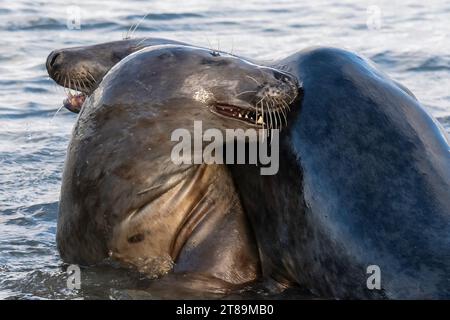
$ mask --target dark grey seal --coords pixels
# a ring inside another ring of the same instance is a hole
[[[357,298],[450,299],[450,149],[445,133],[408,90],[375,68],[371,63],[348,51],[330,48],[314,48],[301,51],[273,65],[296,75],[303,89],[303,98],[289,115],[289,127],[282,133],[280,147],[280,172],[273,176],[259,176],[257,168],[250,166],[231,166],[232,173],[244,207],[254,229],[260,251],[264,276],[295,283],[310,289],[317,296],[331,298]],[[380,289],[373,288],[370,277],[374,266],[380,270]]]
[[[450,268],[449,235],[450,167],[448,140],[436,120],[427,114],[410,91],[381,72],[369,62],[350,52],[328,48],[315,48],[302,51],[283,60],[272,63],[274,67],[296,74],[306,95],[288,115],[288,129],[283,132],[281,141],[280,172],[274,176],[261,177],[255,166],[232,166],[231,170],[243,204],[255,231],[261,255],[264,276],[285,283],[299,284],[318,296],[340,298],[449,298],[449,272]],[[377,264],[381,273],[381,290],[367,288],[367,267]],[[128,43],[121,43],[125,49]]]
[[[259,261],[256,244],[228,172],[224,165],[175,164],[171,158],[171,151],[176,143],[171,140],[171,133],[178,128],[192,129],[194,119],[201,119],[205,130],[209,128],[240,128],[261,127],[257,120],[258,101],[263,97],[275,96],[284,100],[293,99],[297,93],[295,78],[274,69],[257,65],[239,58],[194,47],[167,45],[143,49],[128,56],[110,70],[84,104],[75,127],[67,154],[63,178],[58,219],[57,242],[60,254],[65,262],[87,265],[98,263],[108,257],[125,265],[134,267],[151,277],[159,277],[169,272],[202,274],[232,285],[245,284],[259,278]]]

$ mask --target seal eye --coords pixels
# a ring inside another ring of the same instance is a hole
[[[127,239],[129,243],[137,243],[143,241],[145,237],[144,234],[140,233],[136,234],[132,236]]]
[[[211,51],[210,54],[215,57],[221,56],[219,55],[221,54],[217,51]]]

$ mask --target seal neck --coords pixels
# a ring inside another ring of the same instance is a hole
[[[234,284],[240,284],[253,281],[259,273],[259,259],[253,234],[241,205],[226,165],[204,165],[199,166],[189,183],[190,193],[185,195],[187,199],[193,199],[191,209],[180,224],[171,246],[171,255],[176,264],[174,268],[174,272],[193,272],[207,274]]]

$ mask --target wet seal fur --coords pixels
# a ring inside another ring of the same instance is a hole
[[[309,48],[277,62],[273,66],[294,73],[302,84],[304,95],[302,101],[293,109],[299,111],[290,115],[290,124],[280,137],[280,170],[277,175],[262,177],[250,166],[230,166],[245,210],[254,229],[260,251],[264,276],[291,281],[309,289],[314,295],[330,298],[450,299],[450,150],[446,134],[437,122],[423,108],[409,91],[375,68],[372,63],[348,51],[331,48]],[[380,267],[380,289],[369,289],[367,282],[370,275],[367,271],[372,264]]]
[[[234,285],[243,285],[259,278],[259,261],[256,243],[225,165],[175,165],[170,158],[174,142],[170,141],[170,133],[179,128],[192,128],[192,118],[202,118],[204,128],[241,128],[260,127],[255,118],[251,121],[221,115],[223,106],[244,112],[255,112],[261,95],[278,95],[285,89],[287,97],[296,97],[295,79],[284,73],[268,67],[259,66],[234,56],[216,54],[210,50],[185,46],[168,45],[146,48],[130,55],[114,66],[84,104],[75,127],[67,154],[62,184],[57,234],[58,249],[64,261],[71,263],[95,264],[108,257],[135,268],[151,277],[159,277],[169,272],[201,274]],[[207,99],[198,99],[198,89],[208,92]],[[267,86],[280,89],[266,92]]]
[[[278,62],[274,62],[273,66],[295,74],[304,87],[306,97],[290,115],[289,128],[282,134],[280,174],[270,177],[261,177],[257,168],[250,166],[230,166],[246,211],[250,216],[260,249],[264,276],[300,284],[318,296],[340,298],[449,298],[449,292],[449,163],[448,139],[437,122],[426,113],[409,90],[376,69],[370,62],[344,50],[328,48],[315,48],[302,51]],[[366,268],[373,264],[380,265],[382,290],[368,290]],[[128,43],[122,43],[122,47],[127,48]]]

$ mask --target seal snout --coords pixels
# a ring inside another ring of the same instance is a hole
[[[287,125],[289,116],[288,115],[291,105],[295,100],[298,94],[297,79],[292,75],[283,72],[273,68],[250,65],[253,67],[245,69],[240,76],[240,82],[239,91],[234,94],[233,98],[215,99],[217,100],[213,105],[212,111],[222,116],[248,123],[260,128],[273,129],[281,129]]]
[[[278,99],[285,102],[289,104],[293,102],[298,92],[298,87],[297,80],[294,76],[275,69],[269,68],[263,68],[264,82],[260,83],[257,91],[256,96],[260,98],[271,98]]]
[[[62,59],[62,54],[59,49],[54,51],[52,51],[47,58],[46,65],[47,70],[50,76],[52,76],[53,75],[55,70],[60,63]]]
[[[65,90],[67,97],[64,101],[63,104],[69,111],[77,113],[81,110],[83,104],[86,99],[94,90],[97,84],[97,81],[90,70],[86,65],[83,55],[80,55],[78,51],[67,49],[58,50],[52,51],[47,58],[46,62],[46,66],[49,76],[58,84],[62,86]]]
[[[285,94],[292,95],[296,96],[298,92],[298,86],[299,88],[298,82],[296,77],[292,75],[278,70],[274,70],[273,75],[274,73],[274,78],[279,81],[274,92],[274,94]]]
[[[290,111],[290,107],[298,95],[298,90],[297,79],[293,76],[275,69],[269,68],[265,68],[261,71],[265,74],[265,81],[259,85],[256,95],[257,101],[255,105],[256,109],[256,123],[264,128],[275,129],[280,129],[288,124],[288,111]]]

